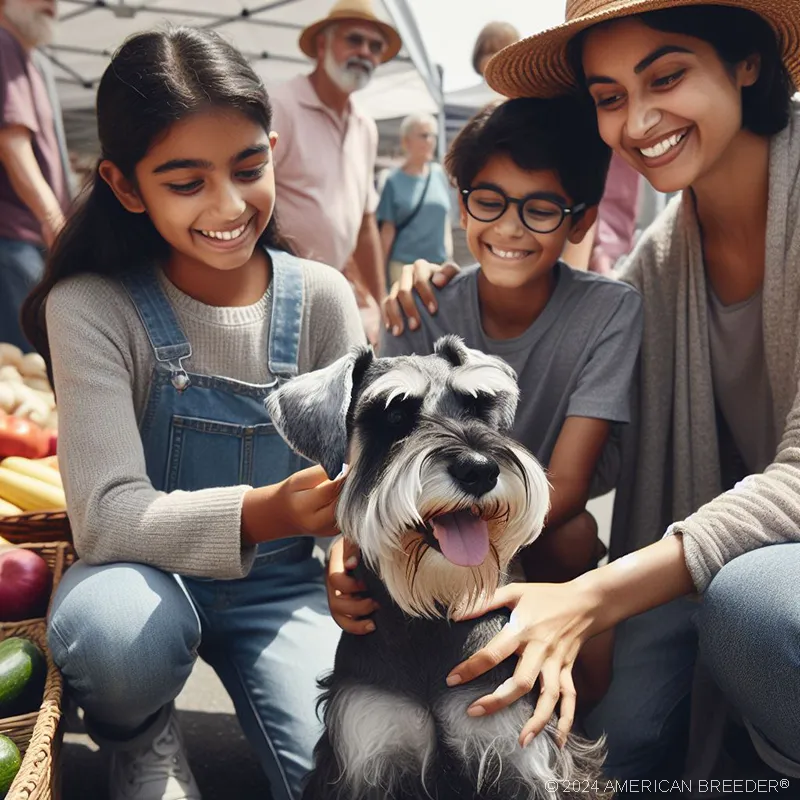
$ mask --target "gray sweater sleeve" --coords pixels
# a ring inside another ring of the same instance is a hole
[[[59,458],[76,547],[81,558],[91,565],[128,560],[187,575],[220,578],[239,578],[249,572],[255,549],[241,546],[240,524],[243,496],[249,487],[242,486],[167,493],[156,491],[148,478],[134,405],[132,388],[134,363],[119,296],[103,296],[101,283],[76,280],[57,285],[48,299],[46,314],[59,410]]]
[[[49,296],[46,313],[59,409],[59,459],[77,551],[90,565],[121,561],[144,563],[179,574],[222,579],[243,577],[251,567],[255,549],[241,545],[241,507],[248,485],[166,493],[155,490],[148,477],[137,419],[144,406],[152,368],[152,353],[133,307],[117,284],[97,276],[81,276],[61,282]],[[301,373],[326,365],[365,340],[352,290],[343,276],[327,266],[304,261],[304,301],[299,366]],[[198,328],[194,332],[203,342],[203,353],[196,353],[198,372],[225,359],[234,331],[214,324],[185,320]],[[233,357],[263,367],[264,374],[234,372],[228,376],[251,382],[267,382],[268,376],[260,343],[247,339]]]
[[[668,534],[682,533],[686,562],[698,591],[704,592],[717,572],[726,564],[738,556],[761,547],[774,544],[800,541],[800,417],[800,394],[787,418],[783,436],[774,461],[763,473],[750,475],[682,521],[669,526]]]

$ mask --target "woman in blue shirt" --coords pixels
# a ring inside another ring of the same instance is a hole
[[[382,191],[377,213],[389,287],[399,278],[402,266],[421,258],[440,263],[452,257],[452,237],[450,223],[450,188],[442,167],[433,161],[438,131],[437,121],[431,115],[412,115],[403,120],[400,130],[402,144],[406,157],[404,164],[390,174]]]

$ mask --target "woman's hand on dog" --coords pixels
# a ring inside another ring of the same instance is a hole
[[[378,606],[371,598],[365,596],[366,588],[362,582],[357,580],[348,573],[358,565],[359,551],[357,546],[340,536],[330,547],[326,580],[329,606],[333,619],[344,631],[354,634],[361,635],[373,632],[375,628],[374,621],[366,618],[376,610]]]
[[[511,620],[489,643],[471,657],[454,668],[448,677],[448,686],[462,685],[487,672],[515,653],[519,656],[514,675],[494,692],[475,701],[467,711],[472,717],[497,712],[532,691],[539,681],[540,692],[533,715],[520,733],[520,743],[524,748],[544,728],[558,706],[558,730],[564,743],[575,718],[576,695],[572,674],[574,664],[582,645],[591,634],[594,605],[589,597],[571,582],[560,584],[510,584],[499,589],[488,604],[468,615],[472,619],[492,610],[504,607],[512,609]]]

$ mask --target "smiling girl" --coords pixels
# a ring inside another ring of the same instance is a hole
[[[314,556],[314,537],[335,534],[334,508],[340,486],[317,467],[306,469],[275,433],[263,401],[286,378],[330,363],[364,338],[348,282],[332,268],[295,258],[277,230],[272,152],[278,145],[266,90],[242,55],[212,33],[180,28],[134,36],[113,58],[100,83],[97,104],[101,157],[95,176],[55,246],[43,281],[26,303],[26,331],[51,362],[60,413],[59,455],[76,547],[81,558],[58,588],[50,619],[49,640],[53,655],[96,740],[111,751],[111,798],[200,798],[184,755],[172,703],[188,677],[198,653],[214,667],[232,697],[242,727],[263,763],[275,800],[296,798],[319,731],[314,708],[317,676],[331,666],[339,631],[328,616],[321,562]]]
[[[515,681],[476,703],[470,714],[493,713],[529,690],[540,675],[543,691],[537,712],[522,732],[521,743],[540,730],[559,700],[562,729],[569,729],[574,711],[573,663],[583,641],[618,624],[614,683],[588,722],[590,733],[608,732],[608,771],[619,777],[665,777],[667,766],[679,770],[698,638],[702,663],[744,723],[760,758],[783,774],[800,777],[800,700],[797,676],[800,641],[800,397],[800,106],[789,98],[800,79],[800,1],[732,0],[705,4],[690,0],[568,0],[566,24],[507,48],[487,66],[488,84],[505,95],[547,97],[578,89],[593,97],[601,138],[662,192],[683,192],[644,235],[621,277],[642,291],[645,317],[639,389],[639,420],[627,445],[612,534],[612,555],[630,554],[567,585],[509,586],[499,592],[494,602],[513,606],[515,623],[450,676],[453,684],[471,679],[514,652],[522,654]],[[702,605],[679,598],[695,592],[703,595]]]

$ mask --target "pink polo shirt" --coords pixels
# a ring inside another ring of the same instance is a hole
[[[289,237],[300,256],[320,261],[341,270],[353,253],[364,214],[375,212],[379,199],[374,184],[374,172],[378,140],[377,125],[361,111],[351,99],[350,113],[342,119],[321,102],[307,76],[299,76],[269,92],[273,107],[273,129],[280,135],[275,154],[275,168],[277,195],[276,208],[282,232]]]

